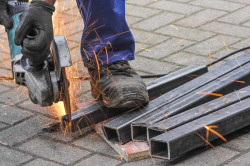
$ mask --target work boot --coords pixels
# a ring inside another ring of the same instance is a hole
[[[141,77],[133,70],[127,61],[119,61],[108,65],[102,66],[98,69],[99,68],[88,68],[91,79],[90,81],[91,85],[92,95],[96,100],[103,100],[106,107],[116,109],[130,109],[136,107],[140,107],[148,103],[149,99],[147,89],[145,84]]]

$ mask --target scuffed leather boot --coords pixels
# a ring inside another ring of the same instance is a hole
[[[88,69],[91,79],[90,84],[91,82],[92,95],[94,99],[100,100],[102,99],[106,107],[116,109],[130,109],[136,107],[140,107],[148,103],[149,99],[147,89],[145,84],[141,77],[133,70],[127,61],[119,61],[108,65],[100,67],[100,69],[96,68],[90,68]]]

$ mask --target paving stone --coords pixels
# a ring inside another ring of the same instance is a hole
[[[6,93],[0,94],[0,101],[3,102],[4,102],[8,104],[16,104],[25,100],[29,99],[28,95],[27,88],[22,86],[15,86],[15,88],[13,90],[9,91]]]
[[[195,6],[181,3],[169,1],[160,1],[156,2],[150,5],[147,6],[150,7],[158,9],[170,11],[179,13],[184,14],[188,14],[188,15],[198,11],[202,9],[202,8]]]
[[[55,117],[58,117],[58,113],[51,107],[42,107],[36,104],[32,103],[32,101],[31,100],[27,100],[27,101],[20,103],[18,106],[25,109],[31,110],[35,112],[37,112],[48,115]]]
[[[219,17],[220,17],[227,13],[226,12],[210,9],[206,9],[204,10],[199,12],[192,15],[181,20],[176,22],[175,24],[176,24],[188,27],[194,28],[202,25],[206,23],[214,20]]]
[[[59,166],[59,164],[53,163],[45,160],[39,159],[35,159],[37,160],[33,160],[33,161],[26,164],[23,166]]]
[[[163,34],[180,38],[185,38],[189,40],[202,41],[215,35],[214,33],[204,31],[196,29],[194,29],[183,27],[176,25],[178,26],[173,25],[169,25],[167,26],[166,26],[157,30],[156,32],[159,33]]]
[[[135,0],[137,1],[133,0],[127,0],[126,3],[131,4],[139,5],[140,6],[144,6],[149,4],[153,2],[155,2],[155,0]]]
[[[110,158],[105,156],[100,156],[102,155],[95,154],[95,155],[88,158],[84,160],[79,163],[76,164],[76,166],[84,166],[82,165],[91,166],[89,165],[93,166],[97,166],[101,164],[103,166],[114,166],[120,163],[121,163],[121,161]]]
[[[230,45],[240,40],[237,38],[230,37],[221,35],[219,35],[199,43],[192,46],[186,49],[185,50],[185,51],[190,52],[195,54],[206,55],[206,57],[209,53],[210,52],[212,54],[220,49],[225,48],[226,50],[226,45]]]
[[[142,43],[136,43],[135,46],[135,53],[145,50],[149,50],[147,49],[150,45]]]
[[[250,4],[250,1],[246,0],[229,0],[236,3],[249,4]]]
[[[142,20],[143,18],[136,17],[127,15],[126,18],[127,23],[130,25]]]
[[[150,73],[156,73],[158,74],[163,73],[167,73],[171,71],[175,70],[179,68],[178,66],[167,63],[159,62],[154,60],[150,60],[145,58],[140,57],[136,57],[135,60],[130,62],[131,66],[137,70],[138,70]]]
[[[45,127],[49,124],[54,122],[56,121],[42,116],[37,116],[33,118],[31,118],[20,123],[7,129],[0,132],[0,142],[6,143],[11,146],[15,144],[23,141],[31,137],[36,135],[43,130],[41,129]]]
[[[82,33],[83,32],[79,32],[77,33],[76,33],[72,35],[71,34],[68,38],[67,36],[67,39],[75,42],[81,43]]]
[[[10,52],[9,45],[6,38],[0,38],[0,51],[7,53],[9,53]],[[11,56],[9,55],[8,55],[9,57]],[[2,36],[1,34],[0,36]]]
[[[191,53],[180,52],[180,53],[175,54],[168,57],[163,60],[174,63],[181,65],[189,66],[192,65],[205,65],[209,64],[210,61],[208,56],[207,58],[200,56],[194,55]]]
[[[13,78],[12,75],[12,71],[8,69],[6,69],[0,68],[0,76],[3,77]],[[1,81],[6,81],[4,80],[3,80]],[[14,81],[12,80],[11,80],[12,82]]]
[[[1,51],[0,52],[0,59],[3,64],[3,62],[7,63],[11,63],[11,57],[9,52]],[[0,42],[1,44],[1,40],[0,38]],[[3,42],[7,43],[4,41],[3,41]]]
[[[241,48],[250,46],[250,39],[245,39],[247,40],[242,40],[239,42],[235,44],[231,45],[231,47],[239,49],[241,49]]]
[[[225,49],[223,49],[219,51],[215,51],[212,53],[211,54],[211,58],[213,59],[217,59],[227,55],[232,52],[235,51],[236,51],[236,49],[229,47],[229,50]],[[228,60],[234,59],[232,58],[238,57],[238,56],[243,54],[245,52],[241,52],[239,53],[229,57],[226,59],[225,58],[226,62]]]
[[[216,22],[212,22],[212,23],[207,24],[201,27],[201,29],[210,31],[219,33],[227,35],[241,37],[245,38],[250,36],[250,29],[245,27],[234,25],[223,23]]]
[[[6,127],[8,126],[0,122],[0,130]]]
[[[169,39],[169,37],[157,34],[147,32],[140,30],[133,29],[131,28],[132,33],[135,39],[135,41],[140,42],[144,44],[156,44],[168,39]]]
[[[99,153],[102,153],[107,155],[116,156],[119,154],[111,148],[99,135],[93,132],[91,132],[91,133],[82,138],[78,140],[73,143],[74,145],[89,149],[93,151],[95,151]]]
[[[55,161],[60,163],[69,164],[78,160],[85,157],[85,156],[90,154],[89,152],[64,144],[47,140],[37,138],[23,144],[19,147],[18,148],[24,151],[28,151],[28,152],[42,157],[51,160]]]
[[[8,91],[10,88],[3,86],[0,85],[0,92],[1,93]],[[0,84],[1,84],[2,81],[0,81]]]
[[[250,149],[250,139],[246,137],[242,136],[237,138],[236,138],[232,140],[230,140],[223,145],[224,147],[228,147],[239,150],[246,150]]]
[[[226,2],[228,1],[216,0],[211,0],[207,1],[201,0],[196,0],[194,1],[193,1],[189,4],[192,4],[204,7],[205,8],[210,8],[222,10],[229,11],[233,11],[238,9],[242,7],[244,7],[244,5],[236,3]]]
[[[241,25],[243,25],[249,27],[250,27],[250,21],[247,22]]]
[[[167,40],[167,41],[157,45],[151,48],[148,49],[152,51],[150,51],[146,50],[142,52],[139,53],[139,55],[140,55],[156,59],[162,58],[167,56],[178,52],[193,44],[194,44],[194,42],[183,39],[172,38],[171,40]]]
[[[216,147],[216,150],[212,149],[210,149],[206,151],[200,153],[194,156],[191,156],[187,159],[177,164],[174,165],[176,166],[185,166],[189,165],[196,166],[213,166],[218,165],[222,163],[239,154],[239,152],[234,151],[221,147]]]
[[[166,162],[167,164],[167,161],[165,160],[163,160],[152,158],[148,159],[146,159],[138,161],[127,163],[123,164],[123,166],[134,166],[138,165],[143,166],[167,166]]]
[[[32,159],[32,157],[23,153],[10,149],[6,147],[0,146],[0,165],[3,166],[15,166]]]
[[[11,125],[12,125],[31,116],[33,114],[29,112],[21,109],[14,106],[4,105],[6,104],[0,104],[0,121],[3,122],[7,123]]]
[[[157,15],[149,18],[145,20],[133,25],[132,27],[141,29],[149,31],[151,31],[173,22],[183,17],[183,15],[175,13],[164,12],[162,13]]]
[[[248,156],[250,156],[250,152],[249,152],[245,154],[230,162],[229,164],[225,165],[226,166],[236,165],[237,166],[249,166],[250,161],[250,157]]]
[[[249,20],[250,18],[250,14],[249,9],[250,11],[250,6],[248,6],[244,8],[235,12],[229,14],[219,19],[219,21],[220,21],[233,24],[239,24]]]
[[[128,12],[126,12],[128,15],[133,16],[145,18],[149,17],[156,14],[160,12],[159,10],[152,9],[143,7],[130,5],[126,5],[126,11]]]

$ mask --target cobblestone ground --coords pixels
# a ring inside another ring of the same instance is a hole
[[[133,67],[141,73],[163,73],[170,72],[191,65],[203,65],[224,55],[229,52],[249,45],[250,41],[250,0],[126,0],[127,20],[135,37],[136,43],[136,60],[132,62]],[[130,163],[123,162],[117,153],[102,140],[98,135],[93,132],[86,133],[78,137],[70,137],[62,132],[57,132],[50,134],[42,132],[41,129],[47,124],[57,120],[57,113],[48,108],[44,109],[34,105],[29,101],[25,88],[14,85],[12,81],[0,80],[0,165],[40,165],[120,165],[173,165],[230,165],[245,166],[250,165],[250,138],[249,127],[229,136],[227,143],[218,143],[216,149],[208,148],[198,150],[179,161],[175,163],[167,163],[166,161],[154,159],[148,159]],[[77,63],[80,59],[79,48],[81,32],[83,25],[77,8],[73,0],[63,0],[59,2],[56,18],[60,22],[55,23],[55,33],[65,35],[69,42],[69,46],[73,57],[73,61]],[[11,76],[11,66],[7,41],[7,36],[1,26],[0,37],[0,56],[1,60],[0,65],[0,76]],[[91,100],[88,82],[81,82],[81,90],[77,92],[79,98],[78,102],[88,101]],[[80,62],[78,65],[78,74],[84,75],[86,71]],[[209,51],[211,55],[209,59]]]

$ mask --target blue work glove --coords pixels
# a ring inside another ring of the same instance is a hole
[[[33,0],[30,5],[28,10],[23,13],[22,12],[20,24],[18,26],[15,33],[15,43],[22,46],[22,50],[21,51],[24,57],[28,58],[31,61],[35,64],[39,64],[41,62],[45,61],[49,54],[50,49],[50,45],[53,39],[53,32],[52,17],[54,10],[55,12],[55,8],[52,4],[39,0]]]
[[[8,4],[7,0],[0,0],[0,25],[2,25],[7,29],[11,29],[13,25],[12,19],[10,17],[7,11],[8,11]]]

